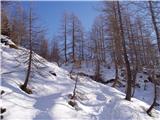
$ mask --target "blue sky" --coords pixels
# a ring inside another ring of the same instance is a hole
[[[91,26],[93,23],[95,17],[100,13],[97,9],[101,3],[97,1],[35,1],[31,3],[34,11],[38,17],[40,21],[43,25],[44,26],[48,29],[47,34],[46,36],[51,40],[54,35],[56,35],[60,27],[61,20],[62,16],[65,11],[70,12],[72,12],[78,16],[82,23],[85,30],[89,30]],[[28,10],[29,2],[23,2],[23,6]]]

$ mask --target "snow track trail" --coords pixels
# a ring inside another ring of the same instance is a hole
[[[34,108],[38,109],[38,114],[36,114],[36,117],[32,120],[39,120],[44,119],[42,120],[47,119],[48,120],[52,119],[51,116],[51,109],[53,105],[57,99],[57,98],[61,97],[61,93],[55,93],[57,94],[46,95],[48,96],[43,96],[36,98],[36,103],[34,104]]]

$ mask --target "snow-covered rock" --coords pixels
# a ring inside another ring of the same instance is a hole
[[[13,48],[18,49],[18,48],[14,42],[11,41],[13,40],[10,40],[7,36],[1,35],[1,43],[7,45],[11,48]]]

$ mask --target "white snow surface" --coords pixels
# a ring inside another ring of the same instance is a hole
[[[152,113],[153,117],[148,116],[145,111],[149,108],[149,104],[141,101],[133,97],[131,102],[125,100],[125,94],[119,91],[114,88],[96,82],[86,77],[78,77],[77,96],[76,101],[78,105],[78,109],[74,108],[68,104],[69,99],[68,95],[72,93],[74,86],[75,81],[69,78],[69,74],[65,69],[60,68],[56,65],[45,60],[37,55],[37,56],[47,67],[41,70],[45,76],[45,77],[38,74],[35,74],[32,79],[30,79],[28,87],[32,89],[33,94],[27,94],[20,89],[19,85],[23,83],[25,79],[25,66],[22,62],[21,64],[16,61],[18,54],[22,53],[21,49],[14,49],[7,46],[1,44],[1,80],[1,87],[0,89],[6,91],[1,97],[1,106],[8,110],[4,113],[4,120],[159,120],[160,116],[160,111],[154,109]],[[50,74],[49,71],[55,72],[57,76]]]
[[[138,73],[136,77],[136,83],[139,84],[139,87],[136,87],[134,97],[149,104],[150,105],[152,104],[154,96],[154,87],[153,83],[149,82],[146,82],[146,88],[144,91],[145,84],[144,80],[148,80],[148,75],[147,75],[142,72],[143,73]],[[94,64],[90,62],[91,63],[82,63],[81,67],[74,67],[73,72],[78,73],[84,73],[88,75],[94,75],[95,71],[94,73],[95,66]],[[115,68],[113,66],[115,65],[109,65],[110,67],[108,70],[108,65],[105,66],[101,66],[101,75],[103,79],[103,81],[107,81],[115,78]],[[66,70],[71,71],[73,64],[63,64],[62,67]],[[126,85],[126,81],[123,81],[124,77],[120,76],[121,73],[123,73],[119,68],[119,78],[121,79],[121,83],[125,86]],[[126,89],[126,87],[118,86],[114,87],[119,90],[124,93],[125,93]],[[156,106],[155,108],[160,111],[160,106]],[[158,96],[157,101],[160,105],[160,97],[159,98]],[[113,83],[109,83],[106,85],[111,86],[113,85]],[[158,92],[160,91],[160,86],[157,86]]]

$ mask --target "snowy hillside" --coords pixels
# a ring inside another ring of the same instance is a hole
[[[1,95],[1,107],[6,108],[6,112],[3,113],[4,120],[159,120],[160,116],[160,111],[156,110],[153,110],[153,117],[148,116],[145,111],[149,108],[150,105],[139,100],[133,97],[131,102],[124,100],[125,94],[113,88],[94,81],[87,77],[78,77],[77,96],[76,103],[77,101],[77,106],[74,108],[68,104],[70,94],[72,94],[74,87],[75,81],[69,77],[69,72],[59,67],[55,64],[49,62],[37,55],[36,55],[39,60],[43,61],[45,67],[39,70],[44,74],[33,74],[29,82],[29,88],[32,88],[33,94],[28,95],[19,88],[19,85],[23,83],[25,79],[25,74],[26,70],[24,64],[17,61],[17,58],[20,62],[24,60],[17,57],[21,54],[23,48],[15,49],[5,45],[1,43],[1,85],[2,83],[1,90],[5,91],[5,93]],[[56,75],[50,74],[55,73]]]
[[[154,95],[154,87],[153,83],[149,82],[144,82],[145,80],[149,81],[148,79],[148,75],[147,75],[143,73],[138,73],[136,78],[137,82],[136,80],[137,85],[135,90],[134,97],[149,104],[152,104]],[[109,67],[107,67],[101,66],[101,74],[105,85],[111,86],[113,85],[113,81],[112,81],[115,77],[115,70],[113,66]],[[85,73],[87,75],[91,75],[92,77],[95,73],[95,68],[94,64],[90,63],[88,64],[82,64],[81,67],[73,69],[73,72],[78,73]],[[120,69],[119,71],[119,75],[121,84],[116,86],[115,88],[121,91],[121,92],[125,93],[126,87],[125,88],[126,83],[127,82],[123,80],[125,79],[121,76],[121,73],[123,73]],[[67,64],[62,66],[65,70],[71,71],[72,67],[72,64]],[[159,110],[160,110],[160,106],[156,106],[156,109]],[[157,99],[157,102],[160,103],[160,99]],[[160,86],[158,86],[156,87],[160,89]],[[111,83],[110,81],[111,79]]]

